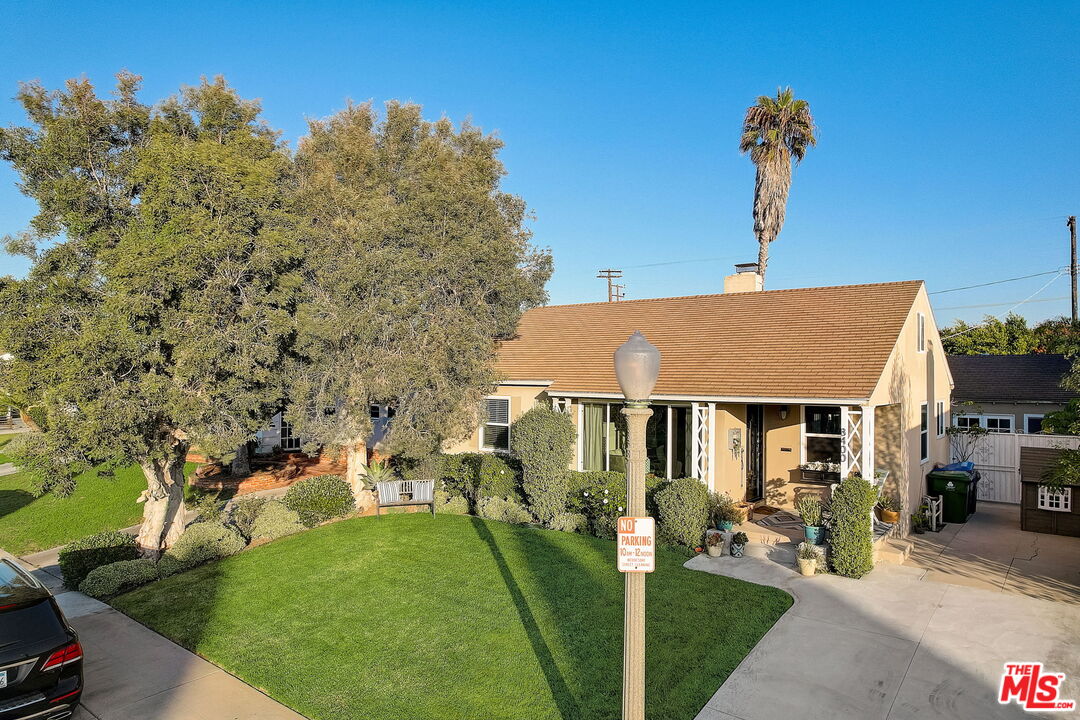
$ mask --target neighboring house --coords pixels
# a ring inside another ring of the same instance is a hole
[[[282,412],[278,412],[271,419],[267,427],[256,434],[254,450],[256,455],[267,455],[276,452],[301,452],[304,439],[294,434],[292,426],[284,418]],[[386,406],[372,404],[369,409],[373,432],[367,443],[369,450],[377,449],[387,433],[389,424],[394,415],[394,409]]]
[[[543,307],[525,312],[515,338],[500,345],[498,366],[505,379],[485,400],[483,423],[469,439],[446,447],[448,452],[507,452],[512,445],[512,422],[537,402],[547,402],[570,415],[579,431],[572,467],[581,470],[624,470],[626,438],[619,410],[623,399],[613,371],[612,353],[637,329],[662,351],[661,369],[653,397],[646,442],[651,472],[665,477],[698,477],[711,488],[744,500],[788,508],[801,493],[824,494],[829,482],[807,482],[799,467],[803,462],[834,462],[841,473],[888,471],[887,489],[902,496],[905,520],[925,492],[924,474],[937,462],[947,462],[951,379],[924,285],[918,281],[866,285],[761,291],[757,274],[741,273],[725,278],[725,294]]]
[[[1063,389],[1060,383],[1071,367],[1071,362],[1063,355],[1031,354],[1027,355],[949,355],[948,361],[954,382],[952,398],[955,409],[954,423],[961,427],[978,425],[996,433],[1037,433],[1041,431],[1043,417],[1048,413],[1060,410],[1077,394]]]

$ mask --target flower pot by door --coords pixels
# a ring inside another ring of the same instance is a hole
[[[810,559],[798,558],[798,564],[800,573],[804,576],[813,576],[816,572],[816,560]]]
[[[733,521],[718,521],[717,525],[717,529],[723,532],[727,532],[732,530],[733,526]]]
[[[718,557],[722,555],[722,551],[723,549],[722,545],[706,545],[707,554],[711,557]]]
[[[742,557],[744,552],[745,544],[740,544],[732,543],[731,545],[730,552],[731,556],[736,557]]]
[[[818,526],[804,526],[804,536],[806,540],[815,544],[821,544],[822,540],[822,527]]]
[[[899,522],[900,517],[900,513],[895,511],[889,510],[882,508],[880,511],[880,518],[882,522],[893,524]]]

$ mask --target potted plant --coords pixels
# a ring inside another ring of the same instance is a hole
[[[821,484],[827,484],[838,483],[840,480],[840,468],[839,463],[826,462],[820,461],[811,461],[799,465],[800,473],[802,482]]]
[[[925,504],[920,506],[919,510],[911,515],[912,527],[914,534],[923,534],[925,530],[929,527],[929,522],[928,513],[929,509]]]
[[[706,548],[707,554],[711,557],[717,557],[722,556],[724,540],[722,533],[718,532],[709,533],[706,539]]]
[[[798,498],[795,503],[795,508],[804,523],[804,536],[806,540],[816,545],[822,542],[822,526],[823,504],[817,496],[807,494]]]
[[[900,521],[901,504],[899,498],[892,496],[887,496],[880,499],[878,503],[879,515],[882,522],[894,524]]]
[[[812,576],[816,574],[819,561],[824,565],[824,553],[822,548],[810,541],[804,541],[798,545],[796,553],[797,561],[800,573],[804,576]]]
[[[741,522],[740,515],[732,498],[726,493],[712,493],[712,520],[717,530],[726,532],[731,530],[736,522]]]
[[[731,540],[730,554],[734,557],[742,557],[744,552],[745,547],[748,541],[748,536],[743,532],[736,532]]]

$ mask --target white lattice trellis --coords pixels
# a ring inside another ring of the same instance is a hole
[[[692,444],[693,476],[709,484],[711,477],[712,430],[713,408],[712,403],[693,403],[691,408],[692,414]]]

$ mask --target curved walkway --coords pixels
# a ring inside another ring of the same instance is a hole
[[[881,564],[860,581],[829,575],[804,578],[794,570],[793,547],[754,543],[743,558],[696,556],[685,567],[782,588],[795,597],[795,603],[736,669],[697,716],[697,720],[906,720],[925,719],[984,720],[1031,717],[1016,705],[998,705],[997,692],[1004,663],[1015,661],[1044,661],[1047,671],[1066,673],[1063,699],[1080,699],[1080,606],[923,580],[924,569]]]

